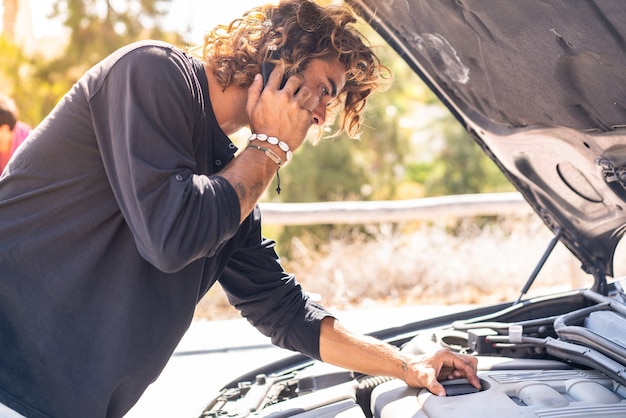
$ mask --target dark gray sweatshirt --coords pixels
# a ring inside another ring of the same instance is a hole
[[[240,209],[235,190],[217,174],[233,156],[237,148],[219,128],[209,101],[207,80],[202,63],[169,44],[145,41],[121,49],[89,70],[34,131],[14,156],[0,180],[0,402],[29,417],[122,417],[161,371],[191,322],[196,304],[218,279],[232,302],[251,323],[278,345],[319,359],[319,326],[327,312],[307,299],[292,275],[283,272],[272,241],[263,239],[258,208],[239,226]]]

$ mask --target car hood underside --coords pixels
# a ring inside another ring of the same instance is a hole
[[[593,1],[528,1],[508,2],[483,0],[443,1],[414,0],[349,0],[367,22],[371,24],[433,90],[522,194],[533,208],[558,237],[581,261],[584,269],[596,277],[596,284],[613,275],[613,254],[626,224],[626,27],[626,8],[621,0]]]

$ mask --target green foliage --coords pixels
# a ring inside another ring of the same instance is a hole
[[[90,66],[120,47],[133,41],[150,38],[162,39],[166,36],[159,26],[159,18],[165,13],[167,4],[172,0],[135,0],[124,2],[117,2],[109,0],[58,0],[54,3],[52,17],[61,19],[64,25],[71,30],[67,53],[62,57],[62,61],[70,66],[77,65],[81,67]]]
[[[408,179],[423,184],[425,196],[434,196],[460,194],[510,191],[514,189],[492,160],[486,155],[457,121],[451,115],[433,123],[432,129],[440,135],[443,144],[430,161],[409,165],[407,172]]]
[[[20,110],[21,119],[33,126],[37,125],[52,109],[58,101],[87,69],[116,49],[134,41],[151,38],[164,40],[179,45],[183,44],[182,35],[174,33],[166,33],[161,29],[159,20],[171,0],[136,0],[125,2],[94,0],[56,0],[51,18],[62,20],[64,25],[70,30],[70,37],[64,52],[51,59],[45,59],[41,56],[26,56],[22,50],[10,41],[0,36],[0,48],[2,59],[0,63],[0,89],[13,97]]]
[[[39,123],[72,84],[65,76],[53,76],[48,69],[49,63],[39,57],[27,57],[18,46],[0,35],[0,49],[3,58],[0,62],[0,90],[11,96],[15,101],[20,111],[20,119],[32,126]]]
[[[326,139],[317,145],[306,142],[296,154],[290,164],[282,170],[281,197],[286,201],[299,202],[337,200],[348,199],[352,196],[361,196],[361,188],[363,179],[367,177],[363,167],[359,166],[353,156],[357,144],[351,144],[352,140],[345,138]]]
[[[306,141],[294,156],[290,164],[281,170],[281,190],[280,198],[290,202],[306,202],[361,199],[362,195],[361,189],[363,183],[367,178],[367,174],[354,157],[356,147],[361,143],[347,138],[325,139],[316,145]],[[330,235],[338,233],[347,228],[334,225],[319,225],[307,227],[296,226],[284,228],[281,233],[279,242],[291,242],[292,237],[299,237],[306,240],[309,245],[316,246],[318,242],[325,242]],[[280,251],[287,258],[291,251],[287,248]],[[271,187],[269,193],[278,198]]]

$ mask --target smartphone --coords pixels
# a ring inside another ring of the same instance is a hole
[[[263,79],[263,87],[265,87],[269,78],[269,76],[275,67],[274,63],[264,62],[261,65],[261,72]]]
[[[268,62],[263,62],[261,65],[261,72],[263,79],[263,86],[264,88],[268,80],[269,76],[275,67],[275,64]],[[282,81],[280,86],[279,89],[282,89],[286,83],[288,78],[289,77],[285,74]]]

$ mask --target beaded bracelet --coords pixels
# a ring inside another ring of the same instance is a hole
[[[288,144],[282,141],[275,137],[269,137],[265,134],[251,134],[248,140],[248,144],[252,141],[257,140],[262,142],[266,142],[272,145],[277,145],[285,154],[285,164],[289,162],[292,158],[293,154]]]

